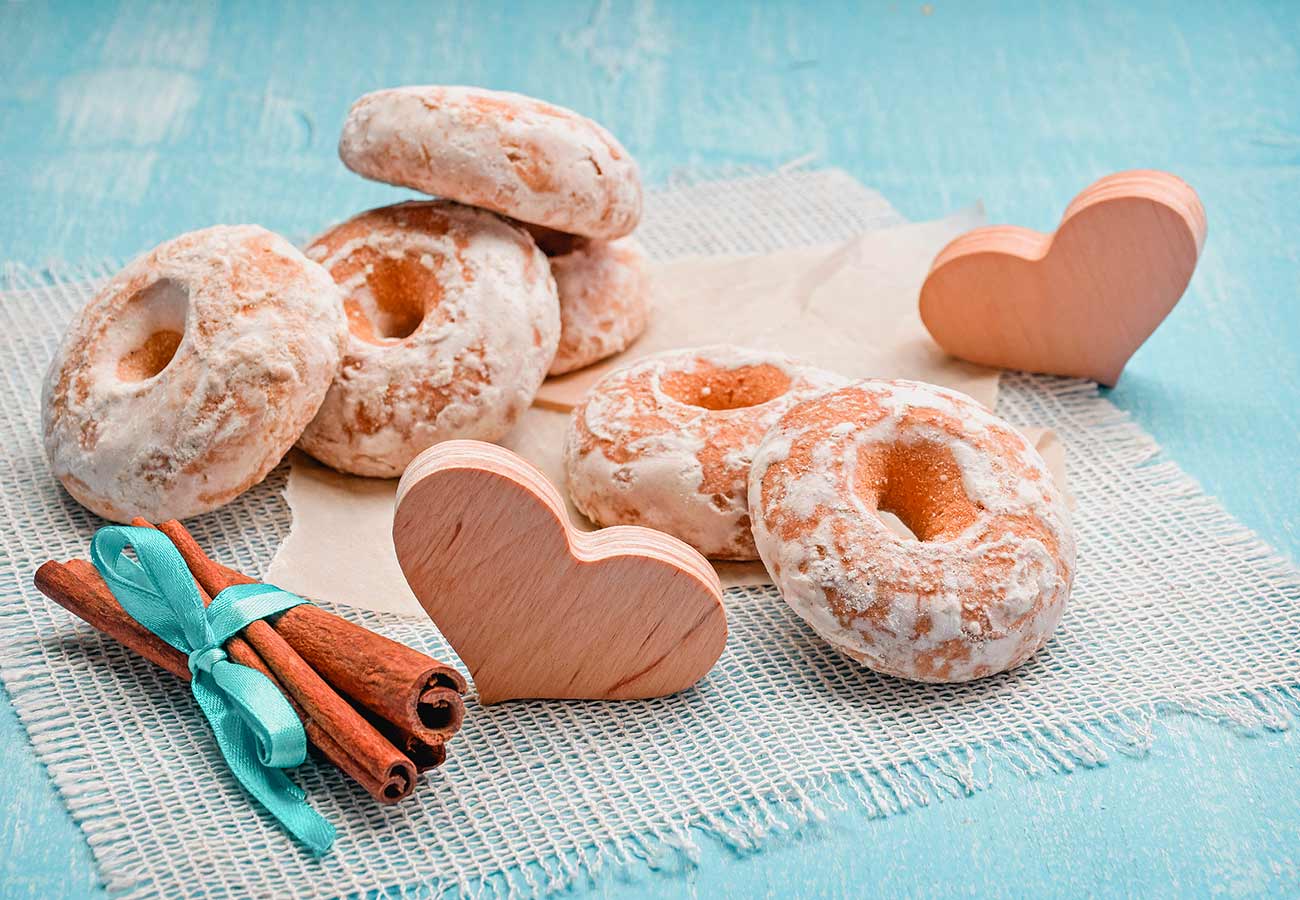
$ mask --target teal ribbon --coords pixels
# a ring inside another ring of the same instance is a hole
[[[223,647],[226,641],[251,623],[305,602],[302,598],[266,584],[234,585],[220,592],[205,609],[200,593],[179,551],[161,531],[143,527],[111,526],[99,529],[91,543],[91,560],[127,613],[167,643],[188,655],[192,692],[214,732],[220,750],[238,781],[292,834],[318,856],[329,850],[335,837],[335,828],[306,802],[306,794],[280,770],[303,763],[308,743],[303,726],[293,708],[268,677],[256,670],[230,661]],[[135,560],[124,554],[127,547],[134,549]]]

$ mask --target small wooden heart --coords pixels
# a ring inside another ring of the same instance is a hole
[[[937,343],[953,356],[990,366],[1089,378],[1107,385],[1115,384],[1128,360],[1171,310],[1187,288],[1206,235],[1206,215],[1196,192],[1182,180],[1165,172],[1137,170],[1104,177],[1075,197],[1052,236],[1010,225],[979,228],[955,239],[935,258],[920,295],[920,316]]]
[[[650,528],[619,526],[585,534],[572,528],[558,492],[535,467],[504,448],[476,441],[447,441],[425,451],[407,467],[398,488],[393,534],[397,558],[417,599],[469,668],[483,704],[522,698],[585,699],[632,699],[667,695],[688,688],[709,671],[724,649],[728,629],[717,574],[704,558],[685,543]]]

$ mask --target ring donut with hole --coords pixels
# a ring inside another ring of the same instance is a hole
[[[570,110],[518,94],[461,86],[406,86],[372,92],[357,99],[347,115],[339,143],[339,156],[346,166],[362,176],[498,212],[519,220],[590,238],[613,239],[632,233],[641,218],[642,191],[637,164],[619,142],[599,124]]]
[[[570,496],[578,509],[599,525],[644,525],[672,534],[712,559],[749,560],[758,558],[751,533],[746,487],[750,461],[764,433],[793,405],[846,383],[843,377],[803,364],[783,354],[722,345],[654,354],[610,373],[595,384],[571,416],[565,444],[565,468]]]
[[[46,374],[42,402],[43,441],[52,471],[77,501],[102,517],[123,523],[138,515],[153,521],[187,518],[220,507],[261,480],[275,466],[315,414],[337,372],[347,334],[339,292],[327,273],[284,239],[256,225],[216,226],[176,237],[133,261],[111,279],[73,320]]]
[[[650,279],[646,260],[638,242],[630,237],[611,241],[593,240],[531,225],[526,226],[549,260],[556,283],[560,306],[561,336],[556,355],[548,374],[559,375],[579,369],[623,351],[644,331],[649,318]]]
[[[420,451],[440,441],[459,438],[492,441],[502,438],[529,407],[554,357],[559,338],[559,312],[555,284],[546,259],[525,229],[491,212],[446,201],[412,201],[365,212],[328,230],[308,246],[306,255],[322,264],[342,289],[350,336],[339,374],[298,445],[310,455],[339,471],[368,476],[396,477]]]
[[[1036,450],[1020,433],[965,395],[917,382],[870,380],[839,389],[792,408],[766,436],[758,450],[748,479],[756,548],[786,601],[820,636],[841,652],[879,672],[925,682],[960,682],[995,674],[1022,664],[1049,640],[1064,611],[1075,571],[1075,539],[1064,499]],[[916,539],[901,538],[880,519],[880,511],[894,512],[912,531]]]

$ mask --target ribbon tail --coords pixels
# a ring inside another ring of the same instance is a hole
[[[242,786],[259,802],[298,840],[316,855],[322,855],[331,848],[336,835],[335,828],[306,802],[306,794],[279,769],[264,766],[259,759],[257,736],[221,693],[209,686],[207,673],[197,673],[191,683],[194,696],[212,727],[219,747],[230,768]]]
[[[301,843],[317,856],[323,855],[331,848],[336,836],[336,830],[332,824],[307,803],[305,793],[282,770],[259,767],[254,770],[254,779],[242,780],[244,787]]]
[[[213,685],[218,689],[230,711],[239,716],[252,735],[257,759],[264,766],[281,769],[297,766],[306,759],[307,743],[304,727],[293,708],[276,686],[259,671],[222,659],[208,669]]]

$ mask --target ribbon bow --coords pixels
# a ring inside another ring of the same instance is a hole
[[[223,643],[249,624],[306,601],[265,583],[236,585],[221,591],[207,608],[179,551],[163,533],[149,528],[122,526],[101,527],[92,540],[91,560],[127,613],[159,637],[188,656],[192,692],[215,734],[220,750],[239,782],[291,833],[317,855],[329,850],[335,836],[334,827],[306,802],[306,794],[280,770],[303,763],[307,746],[305,731],[293,708],[268,677],[260,672],[228,660]],[[135,551],[135,561],[123,553],[128,545]]]

